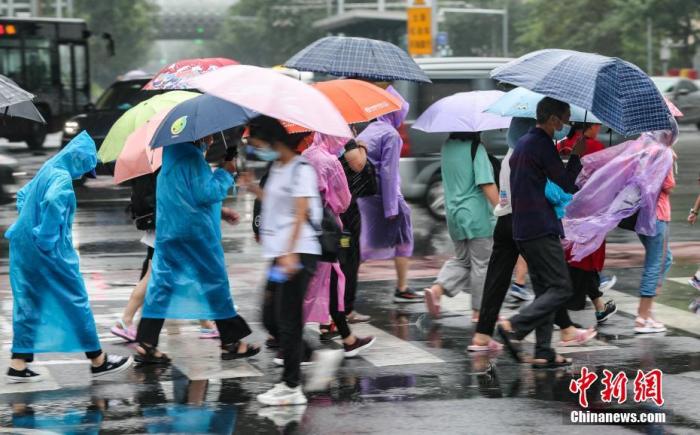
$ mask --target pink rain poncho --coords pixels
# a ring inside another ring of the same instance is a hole
[[[368,158],[375,168],[377,176],[378,191],[376,195],[357,199],[361,214],[361,260],[380,260],[411,256],[413,251],[413,234],[411,220],[411,212],[400,191],[399,159],[403,143],[398,130],[408,113],[409,104],[390,86],[387,91],[403,101],[401,110],[380,117],[369,125],[356,139],[367,144]]]
[[[656,206],[663,182],[673,165],[673,152],[671,147],[677,136],[677,130],[645,133],[638,138],[587,156],[582,159],[583,168],[577,180],[577,185],[581,188],[566,209],[566,217],[563,221],[567,247],[571,248],[572,260],[579,261],[595,251],[603,242],[608,232],[615,228],[621,220],[639,212],[635,229],[636,233],[651,236],[656,234]]]
[[[342,164],[337,156],[347,140],[316,133],[313,142],[309,148],[304,151],[303,155],[316,170],[318,187],[325,206],[329,208],[335,214],[339,224],[342,225],[339,216],[350,206],[351,196]],[[333,263],[318,262],[317,269],[308,287],[304,302],[304,322],[329,323],[329,315],[330,291],[337,291],[339,307],[337,311],[344,312],[345,277],[337,261]],[[331,279],[331,270],[337,274],[337,284],[335,289],[330,289]]]

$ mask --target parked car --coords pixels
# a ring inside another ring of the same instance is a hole
[[[663,95],[673,102],[685,116],[678,118],[678,122],[682,124],[695,124],[700,130],[700,87],[696,81],[681,77],[655,76],[657,77],[651,77],[654,82]]]

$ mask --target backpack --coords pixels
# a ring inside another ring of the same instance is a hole
[[[130,206],[131,212],[131,216],[137,229],[142,230],[154,230],[156,223],[156,195],[157,173],[153,173],[140,176],[132,180],[132,190]]]
[[[500,189],[500,181],[501,161],[492,154],[487,152],[487,155],[492,167],[496,186]],[[478,140],[473,140],[471,146],[471,153],[472,161],[473,163],[477,153],[479,144],[480,144]]]

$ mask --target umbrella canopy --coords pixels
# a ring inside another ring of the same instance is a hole
[[[333,136],[349,138],[353,136],[342,115],[329,99],[317,89],[309,85],[269,69],[246,65],[224,67],[204,75],[189,80],[190,86],[263,114],[304,127],[312,131],[316,131]]]
[[[329,98],[344,118],[347,124],[353,124],[370,121],[378,117],[401,109],[401,102],[394,96],[380,87],[364,81],[351,79],[320,82],[311,84]],[[284,125],[290,133],[308,131],[308,129],[295,125]]]
[[[172,108],[182,102],[202,94],[196,92],[180,91],[172,91],[154,96],[138,104],[127,111],[115,122],[106,136],[98,152],[98,158],[103,162],[108,162],[116,160],[122,150],[129,135],[141,126],[145,124],[152,116],[164,110]]]
[[[162,164],[162,147],[154,149],[148,146],[157,127],[168,114],[169,110],[165,110],[153,116],[149,121],[148,121],[129,135],[123,148],[116,161],[114,175],[114,183],[118,184],[131,179],[147,174],[155,172]]]
[[[412,126],[412,128],[431,133],[468,132],[476,132],[508,128],[510,124],[510,118],[489,113],[485,113],[486,108],[505,94],[501,91],[494,90],[490,91],[478,91],[458,93],[441,99],[431,105],[426,111],[422,113]]]
[[[485,111],[503,116],[527,118],[536,118],[536,109],[538,102],[546,96],[529,90],[522,87],[519,87],[508,92],[488,107]],[[570,120],[576,122],[584,122],[602,124],[602,122],[590,112],[575,105],[571,105],[571,115]]]
[[[148,127],[150,139],[147,143],[153,148],[161,147],[184,142],[192,142],[212,134],[244,124],[259,114],[229,101],[210,95],[205,94],[185,101],[171,109],[159,124],[150,123]]]
[[[0,114],[4,116],[19,117],[43,123],[47,123],[31,101],[35,96],[18,86],[14,81],[3,75],[0,75]]]
[[[237,61],[225,58],[197,58],[195,59],[187,59],[178,61],[163,68],[156,74],[154,78],[143,87],[144,90],[165,89],[170,90],[185,89],[189,89],[186,83],[188,79],[228,65],[235,65],[239,64]]]
[[[636,66],[623,60],[589,53],[558,49],[534,51],[493,70],[490,76],[497,80],[526,88],[550,97],[575,105],[592,112],[604,123],[620,133],[627,136],[647,131],[671,129],[671,118],[670,113],[659,91],[649,77]]]
[[[302,71],[308,71],[352,78],[363,78],[376,81],[386,81],[401,80],[425,83],[432,83],[428,77],[407,52],[389,42],[357,37],[329,36],[320,39],[304,48],[285,62],[284,66]]]

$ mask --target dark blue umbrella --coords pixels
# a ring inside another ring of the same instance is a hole
[[[257,113],[233,103],[208,94],[203,94],[180,103],[172,109],[160,124],[149,145],[153,148],[186,142],[192,142],[215,133],[244,124],[249,120],[258,115]]]
[[[563,49],[547,49],[530,53],[493,70],[490,76],[496,80],[519,86],[580,107],[590,111],[604,123],[623,135],[628,136],[647,131],[670,129],[672,120],[670,112],[662,96],[650,78],[638,67],[621,59]]]
[[[309,71],[337,76],[353,78],[361,78],[377,81],[387,81],[400,80],[427,83],[431,83],[430,79],[409,55],[404,50],[389,42],[357,37],[329,36],[318,40],[304,48],[288,60],[283,66],[303,71]]]

